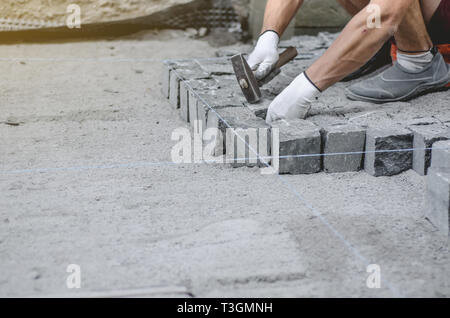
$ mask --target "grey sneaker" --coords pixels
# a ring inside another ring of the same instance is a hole
[[[349,99],[369,102],[380,103],[400,101],[405,101],[426,93],[439,90],[445,87],[449,81],[449,67],[444,60],[442,55],[437,50],[433,50],[435,55],[431,63],[426,67],[418,72],[412,72],[404,68],[397,62],[391,67],[374,77],[352,85],[346,90],[346,94]]]

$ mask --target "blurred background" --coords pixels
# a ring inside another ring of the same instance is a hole
[[[51,39],[64,39],[107,35],[111,36],[128,34],[147,29],[184,29],[193,34],[202,36],[209,34],[213,39],[215,34],[220,34],[217,45],[230,44],[234,41],[248,41],[258,36],[261,28],[266,0],[96,0],[1,0],[0,5],[0,42],[21,41],[37,41]],[[350,18],[335,0],[306,0],[301,11],[286,32],[285,39],[295,34],[315,34],[321,31],[332,31],[339,30]],[[72,4],[77,4],[81,10],[81,28],[67,28],[67,20],[70,13],[67,8]]]

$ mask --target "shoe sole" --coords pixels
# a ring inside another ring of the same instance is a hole
[[[356,94],[351,92],[347,89],[346,94],[347,98],[354,101],[361,101],[377,103],[385,103],[392,102],[407,101],[422,95],[434,92],[446,90],[448,89],[447,84],[449,84],[449,80],[450,79],[446,78],[437,82],[426,84],[421,85],[417,86],[414,90],[407,94],[403,96],[397,98],[389,99],[380,99],[368,97]]]

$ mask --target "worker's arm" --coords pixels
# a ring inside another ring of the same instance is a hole
[[[281,36],[284,32],[293,18],[294,18],[298,10],[301,6],[303,4],[303,0],[269,0],[267,3],[264,18],[262,33],[268,30],[272,30],[276,32]]]
[[[250,66],[255,73],[256,78],[259,79],[266,77],[270,72],[279,59],[278,49],[278,45],[280,38],[302,4],[304,0],[269,0],[267,3],[265,13],[263,26],[261,35],[254,50],[250,55],[248,61]]]
[[[372,0],[369,5],[360,12],[349,22],[340,35],[323,56],[316,61],[306,72],[307,75],[316,86],[322,91],[326,89],[339,81],[349,74],[358,69],[368,61],[383,45],[389,38],[393,36],[401,22],[408,8],[414,0]],[[375,6],[379,8],[381,27],[377,28],[367,22],[373,22],[371,19],[378,9]]]
[[[405,15],[407,10],[414,0],[372,0],[369,5],[353,17],[336,40],[330,47],[306,72],[299,75],[270,105],[267,116],[267,123],[280,119],[305,117],[309,110],[311,101],[318,96],[321,92],[339,81],[365,64],[371,57],[375,55],[387,40],[394,35]],[[377,28],[372,25],[374,15],[378,10],[380,17],[381,27]]]

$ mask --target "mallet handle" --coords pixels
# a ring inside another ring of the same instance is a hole
[[[286,64],[293,60],[298,54],[297,49],[294,47],[290,47],[285,50],[285,51],[281,53],[278,61],[275,67],[275,69],[278,69],[282,67]]]

